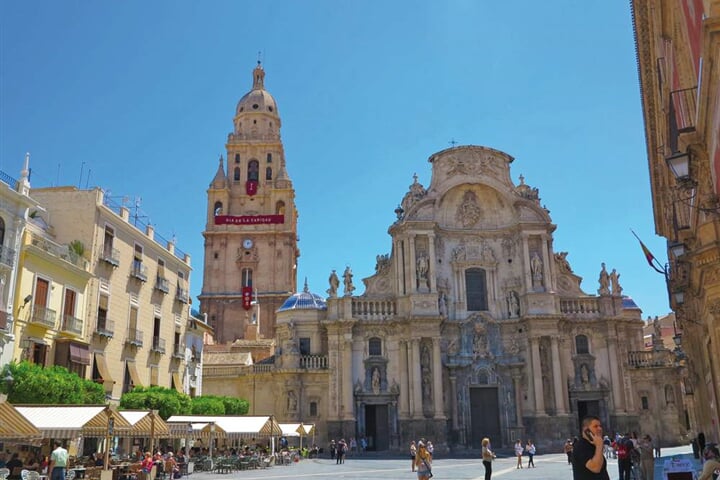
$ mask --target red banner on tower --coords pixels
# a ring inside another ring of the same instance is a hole
[[[284,224],[284,215],[254,215],[240,216],[218,215],[214,217],[214,223],[217,225],[223,225],[227,224],[236,225],[269,224]]]
[[[246,193],[251,196],[255,195],[257,192],[258,186],[258,182],[254,180],[250,180],[246,182]]]
[[[252,308],[252,287],[246,286],[247,287],[242,287],[242,303],[244,310],[248,310]]]

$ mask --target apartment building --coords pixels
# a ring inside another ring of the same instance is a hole
[[[38,362],[86,366],[77,370],[83,375],[103,384],[109,400],[115,401],[136,386],[158,385],[186,392],[190,390],[188,369],[194,366],[200,356],[192,354],[185,341],[189,320],[189,299],[190,257],[176,248],[175,243],[155,234],[153,227],[132,218],[128,208],[107,198],[100,188],[82,190],[71,186],[32,189],[30,195],[44,207],[34,220],[25,242],[28,264],[24,267],[16,298],[31,298],[30,307],[16,303],[16,311],[35,321],[24,321],[16,331],[31,342],[16,358],[24,356]],[[63,278],[50,260],[68,262],[63,253],[74,261],[73,253],[81,260],[75,271],[63,264],[65,275],[73,274],[73,278]],[[48,309],[63,312],[62,319],[73,317],[73,332],[68,332],[58,320],[50,326]],[[46,250],[35,245],[41,241],[51,246]],[[42,234],[52,235],[52,243],[46,238]],[[57,252],[54,258],[45,251]],[[87,279],[84,288],[81,281],[86,275]]]
[[[25,163],[19,180],[4,172],[0,171],[0,367],[12,361],[15,344],[13,308],[18,261],[21,239],[29,213],[37,209],[37,203],[28,196],[30,188],[29,177],[29,154],[26,154]]]

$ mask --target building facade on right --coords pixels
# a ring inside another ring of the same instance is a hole
[[[679,344],[685,355],[684,390],[688,413],[687,421],[691,434],[705,433],[706,438],[720,439],[719,401],[720,397],[720,358],[718,348],[720,340],[720,203],[717,196],[720,185],[720,24],[720,0],[632,0],[632,8],[656,232],[668,241],[668,262],[666,272],[670,301],[681,336]]]

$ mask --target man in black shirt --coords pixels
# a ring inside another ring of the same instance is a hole
[[[603,454],[603,429],[599,418],[594,416],[587,416],[582,420],[580,437],[573,446],[573,480],[610,480],[607,471],[607,465],[606,460]]]

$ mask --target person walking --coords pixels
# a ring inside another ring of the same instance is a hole
[[[515,444],[514,449],[517,460],[516,469],[522,469],[523,467],[522,462],[523,448],[522,443],[520,439],[518,439]]]
[[[68,451],[64,449],[60,441],[55,441],[54,443],[55,449],[52,451],[50,459],[49,471],[51,476],[50,480],[65,480],[65,476],[68,459]]]
[[[415,463],[417,451],[417,447],[416,446],[415,441],[411,441],[410,446],[411,470],[413,472],[415,472]]]
[[[581,423],[581,437],[573,444],[573,480],[611,480],[607,471],[607,460],[604,456],[603,451],[603,432],[602,425],[599,418],[595,416],[586,416]]]
[[[482,450],[482,462],[485,469],[485,473],[484,480],[491,480],[492,470],[492,462],[496,456],[494,452],[491,451],[490,438],[486,437],[481,440]]]
[[[336,440],[332,439],[329,446],[330,458],[332,459],[330,460],[335,459],[336,450],[336,446],[335,441]]]
[[[353,456],[357,454],[357,452],[358,446],[355,437],[351,437],[350,442],[350,456]]]
[[[536,449],[533,443],[529,438],[528,440],[525,449],[525,450],[528,454],[529,458],[527,466],[527,468],[531,468],[529,467],[535,468],[534,460],[534,456],[536,452]]]
[[[654,450],[651,437],[646,434],[639,440],[638,447],[640,455],[639,460],[642,480],[654,480]]]
[[[617,442],[617,456],[618,462],[619,480],[631,480],[632,470],[632,451],[634,448],[633,442],[629,433],[625,433],[627,434]]]
[[[568,438],[565,443],[563,449],[567,457],[568,465],[572,465],[573,449],[573,443],[572,439]]]
[[[427,450],[425,445],[423,441],[419,441],[417,445],[417,450],[415,462],[418,480],[429,480],[432,474],[431,470],[431,466],[432,458]]]

